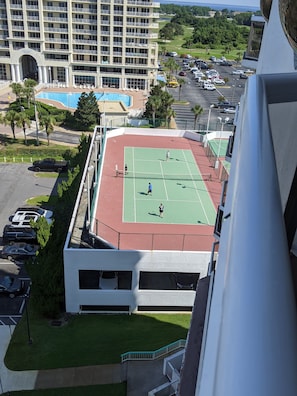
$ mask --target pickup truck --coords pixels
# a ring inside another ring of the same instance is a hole
[[[68,161],[61,160],[57,160],[53,158],[46,158],[41,160],[37,160],[33,162],[33,170],[38,172],[39,171],[51,171],[62,172],[66,172],[68,169],[69,164]]]

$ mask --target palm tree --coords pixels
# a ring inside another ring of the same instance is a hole
[[[15,83],[15,82],[10,84],[10,88],[12,89],[12,93],[15,94],[16,97],[19,102],[22,95],[23,89],[23,88],[21,84],[19,83]]]
[[[152,109],[153,125],[155,127],[156,112],[157,110],[161,105],[161,99],[157,96],[151,96],[149,99],[149,101],[151,105]]]
[[[196,129],[196,125],[199,118],[203,112],[204,111],[202,107],[199,105],[195,105],[191,110],[194,114],[194,129]]]
[[[48,146],[49,144],[49,135],[54,131],[54,127],[56,124],[56,119],[51,115],[41,115],[39,120],[39,124],[41,128],[44,128],[47,136]]]
[[[166,124],[169,129],[170,125],[171,118],[175,118],[176,114],[174,110],[171,107],[167,109],[166,114]]]
[[[15,133],[15,129],[18,117],[18,113],[17,112],[13,110],[8,110],[3,119],[3,123],[6,125],[10,125],[12,132],[14,140],[16,139]]]
[[[177,63],[173,58],[169,58],[165,63],[165,67],[169,69],[170,73],[173,74],[175,70],[176,72],[180,67]]]
[[[20,111],[22,112],[18,113],[16,124],[19,127],[23,129],[25,145],[26,144],[27,146],[26,130],[27,127],[30,127],[31,123],[31,121],[29,117],[28,116],[25,111]]]
[[[181,78],[177,78],[177,81],[179,85],[179,99],[178,99],[180,102],[181,91],[182,87],[185,83],[186,82],[185,79]]]

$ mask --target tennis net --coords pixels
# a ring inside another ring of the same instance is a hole
[[[212,177],[211,173],[199,174],[173,174],[163,173],[141,172],[132,172],[128,171],[128,172],[118,170],[114,173],[118,177],[122,177],[128,179],[154,180],[159,179],[167,180],[188,181],[211,181]]]

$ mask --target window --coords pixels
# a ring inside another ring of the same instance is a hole
[[[87,290],[95,289],[99,289],[101,279],[112,279],[114,278],[109,278],[108,274],[116,276],[117,285],[116,289],[131,290],[132,280],[132,271],[114,271],[110,270],[110,271],[106,270],[102,271],[103,270],[79,270],[79,288]],[[83,83],[81,80],[81,82],[75,81],[75,83]],[[106,278],[103,274],[107,274]],[[91,84],[91,81],[87,82]],[[110,282],[105,282],[108,283]]]
[[[200,275],[199,273],[184,273],[162,272],[153,272],[141,271],[139,281],[139,290],[144,290],[196,290],[197,285]]]
[[[222,206],[219,206],[217,212],[216,220],[214,230],[214,235],[219,238],[220,238],[222,225],[223,221],[224,210]]]

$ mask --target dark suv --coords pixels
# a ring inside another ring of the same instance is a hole
[[[36,234],[35,230],[31,229],[32,228],[18,227],[14,227],[10,225],[6,225],[3,230],[3,241],[4,243],[14,241],[36,241]]]

